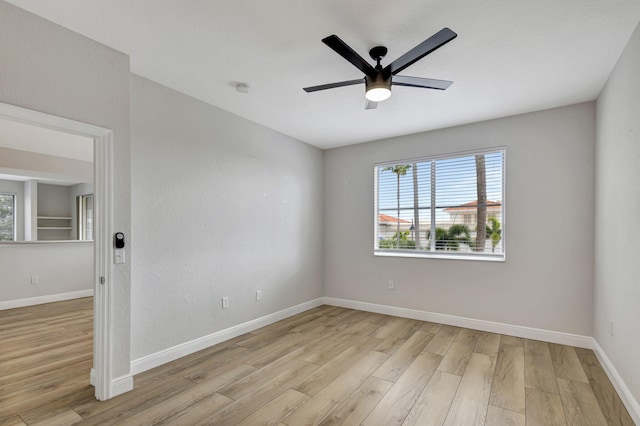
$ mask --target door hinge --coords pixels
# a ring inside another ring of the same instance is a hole
[[[100,284],[104,285],[105,283],[105,277],[100,277]]]

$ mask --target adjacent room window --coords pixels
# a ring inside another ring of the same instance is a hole
[[[375,184],[374,251],[375,255],[422,257],[438,257],[472,259],[504,260],[505,253],[504,228],[505,213],[504,202],[505,148],[494,148],[486,150],[431,157],[411,159],[378,164],[374,166]]]
[[[0,193],[0,241],[16,241],[16,222],[15,218],[16,206],[16,194]]]
[[[82,195],[77,197],[77,216],[78,220],[77,225],[77,240],[93,240],[94,195],[90,194],[91,195]]]

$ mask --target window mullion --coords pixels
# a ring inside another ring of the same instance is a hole
[[[436,162],[431,160],[431,176],[430,180],[431,184],[431,195],[430,199],[431,203],[430,208],[430,238],[430,251],[435,251],[436,249],[435,244],[436,246],[436,181],[435,183],[436,175]]]

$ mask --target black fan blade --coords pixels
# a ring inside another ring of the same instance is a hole
[[[336,35],[331,35],[321,40],[324,43],[368,76],[374,78],[377,73],[373,66],[372,66],[364,59]]]
[[[392,78],[392,83],[393,85],[410,87],[427,88],[431,89],[444,90],[448,88],[454,82],[450,81],[433,79],[407,76],[401,76],[397,75]]]
[[[348,86],[357,84],[361,84],[365,82],[364,78],[339,82],[338,82],[309,87],[303,88],[303,90],[309,93],[312,92],[323,90],[340,87]]]
[[[365,110],[377,109],[378,102],[371,101],[367,99],[366,98],[365,106]]]
[[[408,67],[425,56],[457,37],[457,34],[448,28],[444,28],[409,51],[383,69],[383,75],[387,76],[396,74]]]

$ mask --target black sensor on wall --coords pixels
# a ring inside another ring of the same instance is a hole
[[[117,249],[121,249],[125,247],[125,238],[123,233],[122,232],[118,232],[114,234],[114,247]]]

